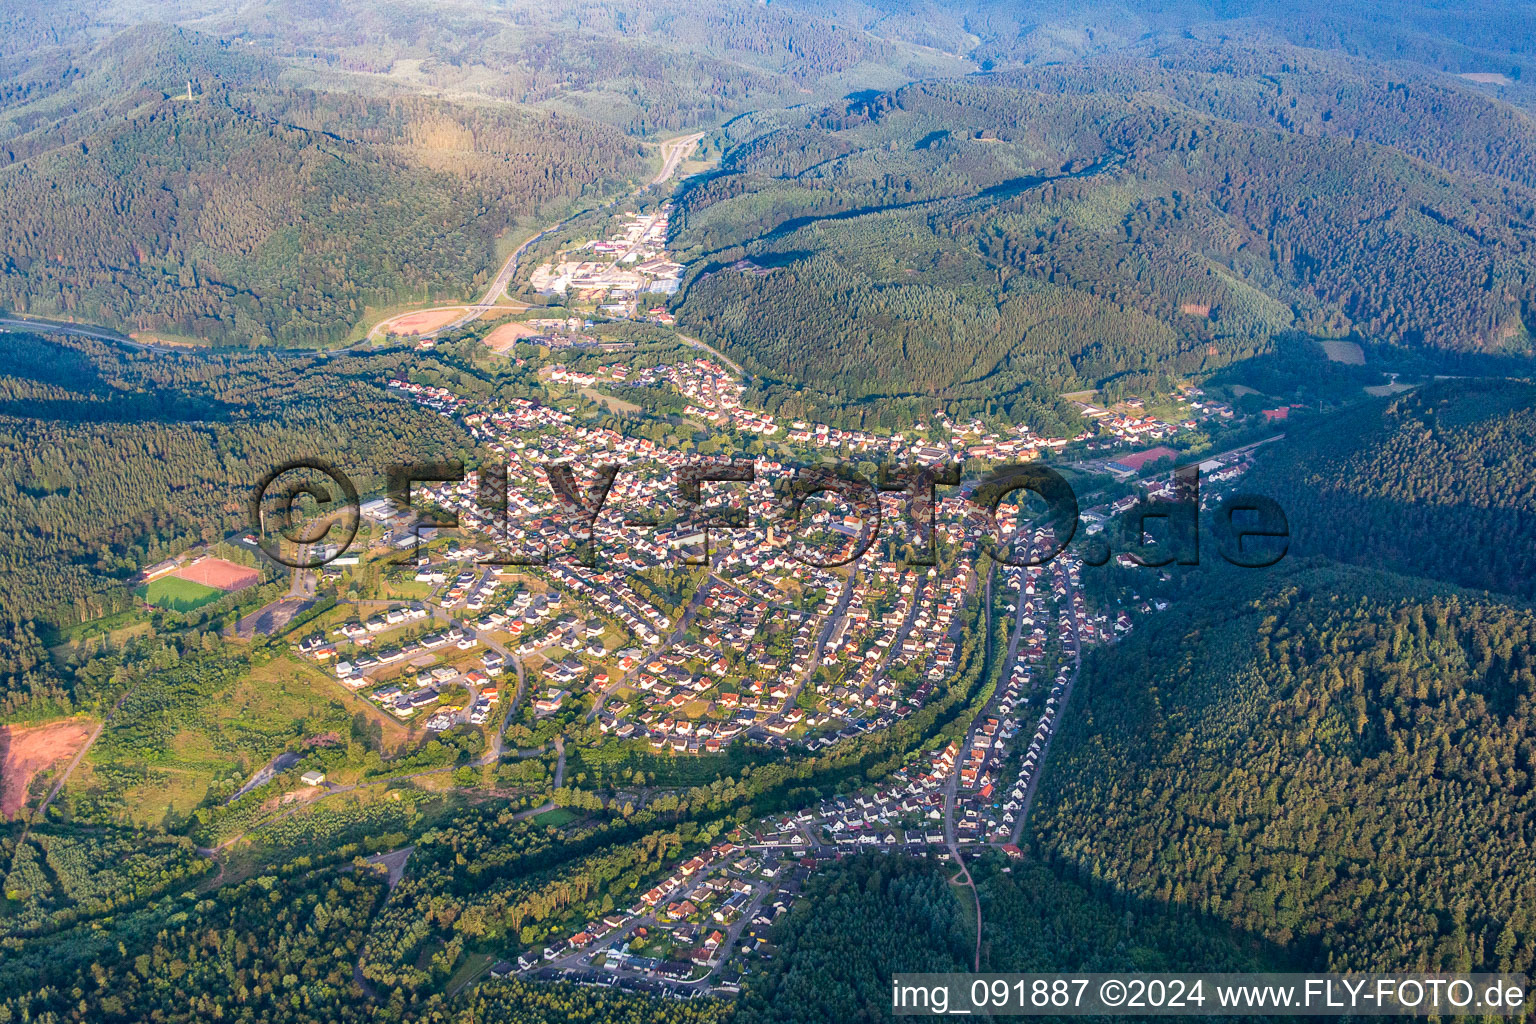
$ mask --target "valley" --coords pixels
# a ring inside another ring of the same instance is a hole
[[[1533,972],[1536,948],[1531,892],[1536,532],[1536,70],[1531,3],[1259,5],[748,0],[325,5],[20,0],[0,14],[0,951],[0,1021],[238,1021],[769,1024],[893,1018],[892,975],[908,973]]]

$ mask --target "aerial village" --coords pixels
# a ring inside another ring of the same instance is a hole
[[[404,559],[397,579],[420,589],[417,600],[382,601],[372,614],[300,640],[299,649],[390,714],[433,730],[495,721],[516,676],[517,714],[539,740],[559,734],[594,742],[627,742],[670,756],[719,754],[735,742],[815,752],[921,711],[954,672],[960,635],[989,595],[1008,624],[1008,659],[995,690],[960,738],[920,756],[868,791],[846,794],[791,815],[745,823],[728,842],[684,863],[627,909],[590,921],[499,965],[501,971],[674,991],[732,991],[755,956],[772,954],[766,935],[817,864],[853,849],[897,850],[947,858],[969,843],[1015,851],[1034,780],[1068,699],[1083,645],[1112,642],[1133,626],[1129,612],[1090,609],[1080,587],[1081,562],[1067,553],[1039,566],[1004,566],[987,593],[977,572],[978,508],[959,492],[938,495],[931,534],[905,538],[937,552],[934,565],[910,564],[877,542],[849,561],[868,528],[853,504],[825,503],[786,523],[770,481],[793,470],[788,459],[757,457],[753,481],[722,483],[698,505],[681,499],[676,474],[690,454],[580,420],[555,400],[516,399],[492,408],[446,390],[397,379],[388,384],[404,398],[458,419],[479,444],[506,462],[505,509],[484,503],[481,473],[416,487],[412,505],[458,517],[460,530],[421,529],[418,514],[379,497],[362,505],[369,554]],[[671,388],[695,415],[726,431],[780,437],[801,451],[876,452],[932,466],[995,456],[1016,460],[1074,442],[934,416],[930,426],[887,437],[793,421],[783,430],[767,415],[743,408],[741,385],[712,359],[696,358],[636,371],[619,363],[573,382],[580,386]],[[603,463],[620,464],[600,516],[584,524],[556,499],[549,466],[561,467],[584,494]],[[999,539],[1049,550],[1050,529],[1031,525],[1024,506],[1005,501],[998,509]],[[901,494],[881,495],[883,529],[906,530]],[[1083,511],[1091,530],[1113,512],[1100,506]],[[742,513],[744,525],[720,526],[731,511]]]
[[[529,285],[540,294],[565,298],[577,303],[593,303],[601,314],[614,317],[635,318],[643,302],[677,292],[683,267],[666,252],[671,204],[667,202],[654,212],[642,214],[627,211],[616,231],[608,237],[587,242],[572,250],[560,251],[553,262],[544,263],[533,271]],[[663,322],[672,321],[659,310],[651,314]]]
[[[998,620],[1007,635],[1006,660],[984,705],[943,745],[925,750],[875,785],[790,814],[742,823],[726,840],[684,861],[628,907],[566,929],[494,970],[686,994],[733,991],[756,957],[772,955],[767,935],[818,863],[861,848],[952,858],[969,843],[1015,852],[1038,771],[1069,700],[1083,646],[1113,642],[1162,601],[1095,609],[1085,598],[1075,554],[983,575],[980,536],[991,531],[1015,552],[1055,550],[1053,533],[1011,498],[989,519],[959,486],[935,492],[930,529],[899,491],[876,494],[880,515],[846,496],[810,501],[792,518],[774,484],[829,456],[934,468],[1002,465],[1049,457],[1122,484],[1118,494],[1080,511],[1089,535],[1145,496],[1171,495],[1178,436],[1232,419],[1232,408],[1186,385],[1156,414],[1134,399],[1103,407],[1079,400],[1087,430],[1067,438],[935,413],[889,435],[789,418],[750,408],[740,376],[706,353],[635,366],[616,345],[572,369],[551,343],[537,375],[544,394],[488,401],[403,376],[386,381],[389,392],[460,424],[491,461],[455,480],[417,482],[408,508],[378,496],[360,504],[358,539],[320,572],[341,588],[370,570],[382,581],[370,597],[347,601],[296,640],[295,650],[403,726],[433,734],[478,727],[499,752],[510,725],[536,752],[560,744],[628,744],[655,757],[719,756],[742,742],[764,750],[818,751],[905,720],[944,696],[967,631]],[[533,271],[536,288],[598,304],[594,316],[658,321],[644,296],[675,289],[679,267],[665,254],[666,207]],[[759,455],[713,460],[751,476],[702,484],[690,500],[678,480],[699,455],[582,414],[574,395],[632,397],[643,391],[668,396],[689,424]],[[527,361],[529,329],[599,348],[586,317],[534,317],[498,354]],[[1202,482],[1235,480],[1249,466],[1254,443],[1201,462]],[[594,507],[569,498],[604,492]],[[423,525],[424,514],[457,527]]]
[[[962,606],[975,589],[977,510],[961,493],[942,494],[934,504],[933,536],[908,538],[944,551],[937,566],[903,564],[889,545],[868,542],[869,524],[850,503],[822,502],[788,523],[770,482],[794,474],[791,459],[757,456],[752,482],[717,486],[701,505],[681,499],[676,472],[696,458],[691,453],[579,419],[557,397],[562,390],[597,387],[619,395],[643,388],[673,392],[690,419],[726,436],[773,438],[781,450],[804,452],[807,463],[826,453],[935,467],[1027,461],[1076,446],[1086,465],[1137,485],[1112,502],[1081,512],[1090,534],[1144,495],[1171,495],[1173,449],[1161,446],[1120,454],[1113,447],[1161,440],[1232,412],[1193,388],[1181,389],[1178,419],[1082,407],[1096,430],[1073,437],[1043,437],[1022,423],[1005,429],[943,415],[888,436],[775,417],[744,405],[742,382],[714,359],[699,356],[634,370],[620,359],[583,373],[552,363],[540,377],[553,390],[548,402],[518,397],[489,407],[443,388],[397,378],[387,384],[404,398],[459,421],[480,447],[506,463],[504,508],[485,504],[480,474],[416,487],[412,502],[458,518],[457,538],[415,526],[417,513],[378,497],[362,507],[374,556],[409,557],[409,579],[422,595],[303,641],[301,653],[330,665],[338,680],[405,722],[418,717],[430,731],[485,722],[501,698],[496,678],[512,663],[527,671],[534,692],[527,708],[538,718],[576,710],[604,734],[680,754],[716,753],[738,740],[813,750],[911,715],[952,667]],[[555,496],[548,467],[560,467],[582,494],[594,483],[596,464],[620,464],[600,516],[584,527]],[[1247,469],[1251,448],[1201,463],[1204,481],[1229,481]],[[625,230],[626,253],[648,252],[665,212]],[[883,531],[906,528],[900,494],[880,495]],[[1113,621],[1084,621],[1110,637],[1130,627],[1124,612]],[[694,573],[686,602],[665,581],[680,572]],[[388,634],[431,617],[430,625],[395,643]],[[820,567],[797,555],[809,544],[828,556]],[[1165,463],[1169,472],[1134,480],[1148,465]],[[746,525],[720,526],[729,512],[742,515]],[[864,546],[860,558],[830,557]]]

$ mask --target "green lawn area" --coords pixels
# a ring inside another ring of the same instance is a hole
[[[209,586],[171,576],[167,576],[155,580],[146,585],[136,589],[135,593],[153,605],[179,612],[189,611],[218,599],[224,592]]]
[[[532,820],[540,825],[554,827],[562,826],[575,820],[578,816],[575,812],[567,808],[558,807],[534,816]]]
[[[445,985],[445,991],[451,995],[455,994],[468,983],[487,970],[494,964],[496,958],[488,954],[472,954],[467,956]]]

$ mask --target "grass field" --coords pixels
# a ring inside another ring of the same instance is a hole
[[[577,819],[577,813],[567,808],[558,807],[534,816],[531,820],[543,826],[558,827],[567,824]]]
[[[1354,365],[1365,365],[1365,356],[1362,348],[1357,342],[1349,341],[1330,340],[1318,342],[1330,361]]]
[[[381,596],[386,599],[397,600],[424,600],[430,597],[433,589],[431,584],[412,580],[400,580],[398,581],[385,581],[381,588]]]
[[[455,994],[467,984],[486,971],[494,965],[496,958],[488,954],[472,954],[464,958],[463,962],[449,979],[445,986],[445,990],[450,996]]]
[[[205,585],[171,576],[165,576],[136,589],[135,593],[152,605],[179,612],[190,611],[224,596],[222,591]]]

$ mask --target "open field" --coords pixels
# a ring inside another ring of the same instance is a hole
[[[1358,342],[1348,341],[1331,340],[1319,342],[1330,361],[1353,365],[1364,365],[1365,361],[1364,353]]]
[[[590,387],[583,387],[578,391],[582,396],[602,406],[611,412],[622,414],[634,414],[642,411],[642,407],[634,403],[612,396],[601,393]]]
[[[384,329],[391,334],[425,334],[447,324],[451,324],[465,313],[464,306],[448,306],[441,309],[424,309],[419,312],[406,314],[391,321]]]
[[[154,606],[180,612],[189,611],[218,599],[224,592],[213,587],[175,576],[165,576],[136,589],[134,593]]]
[[[129,333],[130,338],[143,344],[167,347],[193,349],[209,347],[209,342],[205,339],[192,336],[163,332],[134,331]]]
[[[485,338],[485,344],[495,352],[502,353],[511,348],[517,341],[530,337],[536,336],[539,332],[528,324],[514,322],[500,325],[493,329]]]
[[[7,819],[13,818],[26,804],[29,786],[37,774],[73,756],[92,734],[92,723],[79,719],[72,719],[38,726],[26,727],[15,726],[0,727],[0,815]]]
[[[1503,73],[1473,72],[1467,72],[1458,74],[1460,78],[1480,84],[1486,84],[1504,86],[1508,86],[1513,84],[1512,80]]]
[[[563,826],[577,819],[578,814],[568,808],[558,807],[534,816],[533,821],[541,825],[553,827]]]
[[[248,733],[260,728],[252,723],[271,722],[287,723],[302,717],[308,720],[312,731],[318,731],[324,718],[332,715],[332,705],[339,705],[348,718],[361,711],[372,721],[382,723],[384,749],[391,750],[406,741],[406,728],[371,702],[347,690],[314,665],[289,654],[254,669],[241,679],[224,705],[218,723],[227,732]]]
[[[150,823],[162,819],[168,808],[180,816],[191,812],[200,805],[211,787],[243,781],[283,749],[299,749],[310,741],[348,742],[356,714],[378,725],[380,744],[387,756],[407,743],[407,729],[370,702],[346,690],[314,666],[287,653],[240,675],[219,688],[207,703],[180,715],[175,733],[167,739],[164,753],[146,765],[147,775],[121,791],[124,808],[137,822]],[[112,785],[103,774],[78,771],[71,778],[70,791],[80,793]],[[86,760],[102,768],[96,747]]]

